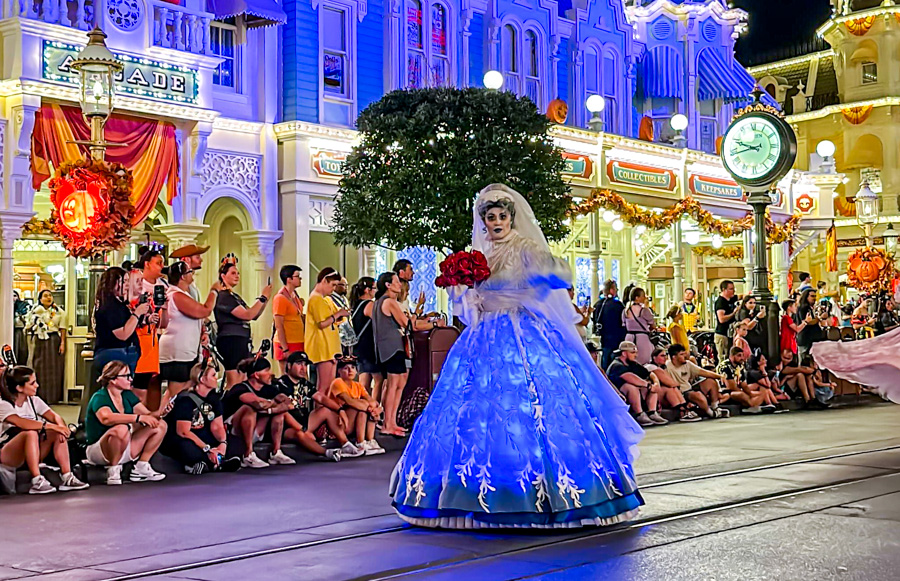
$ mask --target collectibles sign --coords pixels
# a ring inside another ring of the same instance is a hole
[[[607,175],[610,182],[634,186],[673,191],[677,185],[674,171],[615,160],[607,163]]]
[[[121,93],[194,105],[198,104],[198,86],[197,71],[189,68],[127,55],[114,53],[115,57],[124,64],[124,70],[116,75],[116,90]],[[44,40],[42,55],[42,75],[44,79],[79,86],[80,82],[79,77],[70,67],[83,47],[52,41]]]
[[[565,161],[566,166],[562,173],[566,176],[580,179],[589,180],[593,177],[594,171],[594,164],[589,155],[566,152],[562,152],[562,156]]]
[[[312,163],[313,169],[319,177],[334,178],[341,178],[343,174],[342,171],[343,165],[346,160],[347,154],[343,152],[339,152],[324,150],[316,150],[312,157]]]
[[[734,181],[695,174],[690,174],[688,181],[690,190],[692,194],[733,200],[745,200],[744,191]]]

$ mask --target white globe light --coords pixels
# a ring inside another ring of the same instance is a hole
[[[637,236],[641,236],[642,235],[646,232],[647,228],[643,224],[637,225],[634,230],[634,234]]]
[[[828,140],[823,140],[818,143],[816,147],[816,151],[819,156],[823,158],[828,158],[834,155],[836,149],[835,145],[832,141]]]
[[[700,233],[696,231],[691,231],[686,233],[685,234],[685,242],[690,245],[695,245],[699,243],[700,239]]]
[[[501,88],[503,84],[503,75],[498,71],[494,70],[490,70],[485,73],[483,79],[483,83],[486,88],[494,90],[497,90]]]
[[[723,243],[722,237],[717,234],[712,237],[712,247],[717,249],[722,247]]]
[[[673,115],[670,121],[671,128],[677,131],[682,131],[686,129],[688,125],[688,118],[683,114],[679,114]]]
[[[617,217],[617,216],[614,211],[609,210],[605,210],[602,215],[603,220],[608,223],[610,223],[614,221]]]
[[[594,113],[598,113],[603,111],[605,107],[605,100],[602,96],[594,94],[588,97],[586,101],[586,107],[589,112]]]
[[[620,219],[616,218],[612,223],[612,226],[613,230],[618,232],[619,231],[623,230],[625,226],[624,222]]]
[[[662,239],[666,242],[672,241],[671,240],[671,235],[669,232],[665,232]]]

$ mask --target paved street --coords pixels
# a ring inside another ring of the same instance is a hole
[[[385,485],[399,451],[378,457],[332,464],[309,461],[297,466],[198,478],[176,475],[159,484],[131,484],[113,490],[97,484],[89,492],[0,499],[3,539],[0,545],[0,580],[24,578],[83,581],[141,578],[220,581],[234,579],[552,579],[693,579],[896,580],[900,564],[900,405],[872,404],[828,411],[737,418],[652,429],[643,443],[637,470],[647,504],[638,521],[625,526],[568,533],[474,533],[419,530],[405,527],[390,511]]]

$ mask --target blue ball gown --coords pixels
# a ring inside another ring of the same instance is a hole
[[[568,285],[558,274],[569,267],[514,231],[487,256],[492,276],[481,285],[454,299],[455,313],[461,309],[469,324],[449,353],[429,401],[415,425],[406,448],[392,475],[390,491],[395,509],[403,520],[419,526],[450,528],[520,527],[559,528],[612,524],[633,518],[643,502],[635,480],[633,464],[643,432],[616,391],[598,370],[571,322],[577,317],[564,289]]]

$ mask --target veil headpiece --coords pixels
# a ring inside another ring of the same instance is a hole
[[[550,252],[549,245],[538,224],[530,205],[521,194],[503,184],[495,183],[484,188],[479,194],[473,206],[473,225],[472,248],[490,256],[494,243],[484,225],[481,215],[481,208],[490,203],[502,200],[510,200],[515,208],[515,217],[513,228],[518,235],[533,242],[539,250]]]

